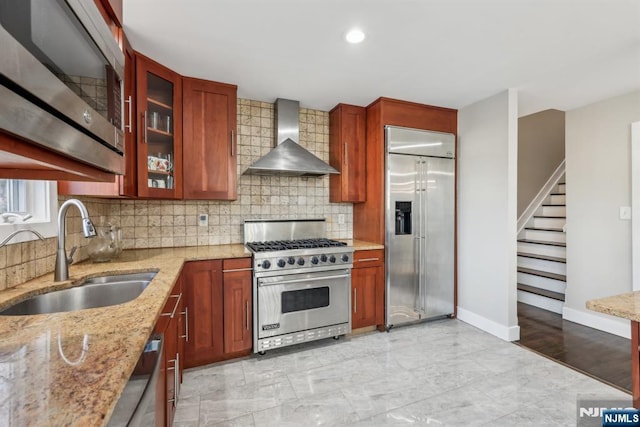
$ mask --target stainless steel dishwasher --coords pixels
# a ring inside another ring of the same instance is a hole
[[[111,427],[130,426],[155,426],[155,410],[156,388],[162,360],[163,334],[153,334],[147,342],[132,374],[119,400],[107,425]]]

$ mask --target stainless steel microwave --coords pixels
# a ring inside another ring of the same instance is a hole
[[[0,129],[28,141],[73,159],[116,174],[124,174],[123,92],[124,56],[93,0],[0,0],[0,120]]]

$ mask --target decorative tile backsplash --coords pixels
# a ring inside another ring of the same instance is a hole
[[[238,99],[238,199],[234,201],[217,201],[115,200],[82,198],[96,226],[102,221],[122,226],[124,249],[162,247],[195,246],[236,243],[243,243],[242,223],[245,218],[282,219],[295,218],[327,218],[327,236],[338,239],[350,239],[353,234],[353,212],[351,203],[329,203],[329,176],[313,178],[241,175],[247,167],[274,147],[275,141],[274,105],[270,103]],[[10,245],[0,249],[0,291],[54,270],[56,239],[51,237],[44,242],[38,241]],[[300,144],[325,161],[329,160],[329,118],[327,112],[300,108]],[[79,248],[74,258],[78,261],[88,258],[86,247],[88,240],[83,238],[77,210],[71,208],[68,213],[67,234],[67,249],[75,245]],[[197,216],[203,213],[208,215],[208,226],[197,226]],[[338,223],[343,215],[344,223]]]
[[[0,249],[0,290],[14,286],[34,278],[53,271],[54,267],[57,244],[57,239],[54,237],[43,240],[37,240],[21,243],[10,244]],[[77,262],[88,258],[86,247],[89,242],[82,234],[82,230],[80,213],[74,206],[67,211],[66,232],[66,246],[68,254],[73,246],[78,247],[73,259]],[[106,217],[109,212],[109,206],[112,201],[103,199],[97,199],[81,198],[90,213],[91,218],[98,224],[101,217]],[[61,197],[58,202],[62,204],[68,197]]]

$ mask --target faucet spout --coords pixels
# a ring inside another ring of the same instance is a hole
[[[85,238],[96,237],[96,231],[85,206],[80,200],[74,199],[70,199],[61,204],[58,214],[58,241],[55,266],[54,281],[56,282],[68,280],[69,274],[69,266],[73,261],[72,257],[76,247],[72,249],[71,255],[67,257],[65,246],[65,238],[66,234],[65,219],[68,208],[73,205],[77,207],[81,214],[83,234]]]

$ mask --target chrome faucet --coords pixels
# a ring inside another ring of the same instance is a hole
[[[89,217],[87,209],[81,201],[76,199],[69,199],[62,204],[59,210],[58,217],[58,241],[55,266],[54,281],[56,282],[68,280],[69,274],[69,265],[73,263],[73,255],[77,247],[73,247],[68,257],[67,256],[65,246],[65,219],[67,210],[71,205],[75,205],[79,210],[81,214],[83,233],[84,237],[88,238],[96,236],[96,232],[93,224]]]

